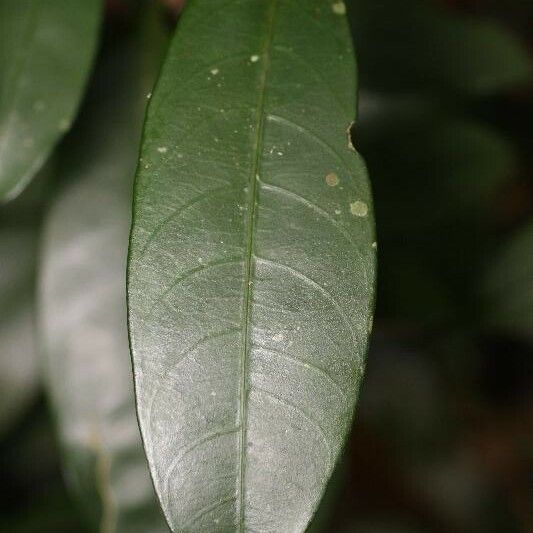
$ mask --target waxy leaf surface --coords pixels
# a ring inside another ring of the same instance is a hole
[[[355,117],[356,85],[354,58],[343,3],[318,0],[196,1],[185,9],[149,107],[135,189],[128,283],[130,341],[134,363],[139,420],[155,486],[168,522],[174,532],[287,532],[304,531],[317,507],[349,430],[363,370],[373,306],[375,253],[372,203],[364,163],[350,144],[347,131]]]

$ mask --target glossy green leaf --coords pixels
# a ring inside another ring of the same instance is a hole
[[[5,225],[0,230],[0,435],[3,435],[24,411],[35,395],[39,384],[39,366],[35,337],[34,314],[34,301],[33,297],[36,241],[34,229],[23,227],[10,227]]]
[[[130,338],[134,362],[139,421],[154,482],[169,524],[175,532],[303,531],[317,507],[349,430],[363,369],[373,302],[375,262],[373,212],[364,163],[353,149],[346,133],[355,115],[355,66],[343,2],[314,0],[209,1],[197,0],[186,7],[149,108],[134,196],[134,215],[131,239],[128,289]]]
[[[42,269],[40,279],[40,320],[46,354],[48,383],[56,414],[61,442],[65,451],[68,480],[103,533],[147,533],[168,531],[155,496],[142,446],[136,417],[126,323],[125,271],[131,206],[131,193],[145,94],[139,73],[140,55],[133,46],[119,52],[106,51],[107,66],[102,69],[93,90],[95,95],[60,159],[59,173],[66,183],[48,213],[44,235]]]
[[[0,4],[0,200],[8,200],[17,195],[27,184],[48,156],[56,143],[70,127],[87,79],[96,45],[101,5],[101,0],[87,0],[80,2],[65,0],[3,0]]]

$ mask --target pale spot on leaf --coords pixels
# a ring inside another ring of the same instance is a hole
[[[358,200],[350,204],[350,210],[352,214],[352,215],[360,217],[366,217],[368,213],[368,207],[366,203]]]
[[[332,4],[332,11],[337,15],[345,15],[346,13],[346,6],[344,2],[343,1],[339,1]]]
[[[163,153],[162,154],[167,152],[168,150],[168,148],[163,146],[159,147],[158,146],[157,150],[159,153]]]
[[[259,55],[253,55],[250,57],[250,61],[253,63],[257,63],[255,62],[259,61]]]
[[[219,69],[217,68],[215,68],[210,71],[213,76],[215,76],[219,73]]]
[[[328,186],[333,187],[337,186],[338,185],[340,180],[339,179],[338,175],[336,173],[332,172],[332,173],[327,174],[325,180]]]

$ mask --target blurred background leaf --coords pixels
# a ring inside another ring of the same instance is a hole
[[[485,307],[485,317],[484,326],[528,341],[533,343],[533,220],[521,227],[500,249],[486,259],[487,271],[485,275],[481,289],[483,295]]]
[[[47,214],[42,249],[43,258],[40,276],[40,320],[47,363],[47,379],[62,446],[68,485],[81,500],[94,528],[104,533],[114,532],[143,533],[168,530],[158,506],[150,479],[136,418],[126,325],[125,276],[131,205],[131,190],[147,91],[159,58],[159,46],[152,50],[151,65],[133,37],[108,35],[105,52],[79,123],[58,155],[58,173],[63,183]],[[149,67],[143,80],[142,67]]]
[[[39,367],[35,334],[34,315],[33,283],[35,266],[36,232],[34,228],[14,227],[3,225],[0,229],[0,397],[0,438],[21,415],[27,408],[36,395],[39,383]]]
[[[35,0],[5,0],[0,3],[0,121],[0,200],[9,200],[18,195],[29,182],[50,154],[55,144],[70,128],[87,80],[96,48],[102,0],[87,0],[77,3],[66,0],[50,0],[45,3]]]
[[[456,14],[434,0],[353,0],[348,3],[357,47],[360,70],[364,75],[366,88],[392,93],[430,91],[436,94],[443,93],[478,95],[503,90],[527,81],[532,74],[531,60],[518,38],[503,25],[491,19]]]

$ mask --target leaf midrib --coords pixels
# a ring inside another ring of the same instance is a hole
[[[244,488],[246,460],[247,412],[248,391],[247,393],[248,354],[250,350],[250,325],[252,294],[253,263],[256,210],[256,200],[258,184],[257,176],[259,171],[264,132],[265,116],[264,110],[265,106],[267,83],[271,60],[271,53],[278,0],[273,0],[268,12],[267,25],[267,33],[264,46],[261,55],[262,69],[256,119],[257,131],[254,153],[254,159],[250,181],[248,199],[249,208],[247,225],[248,229],[247,250],[245,262],[244,313],[244,342],[241,363],[240,412],[241,435],[240,444],[239,512],[239,532],[244,532],[244,510],[245,492]]]

